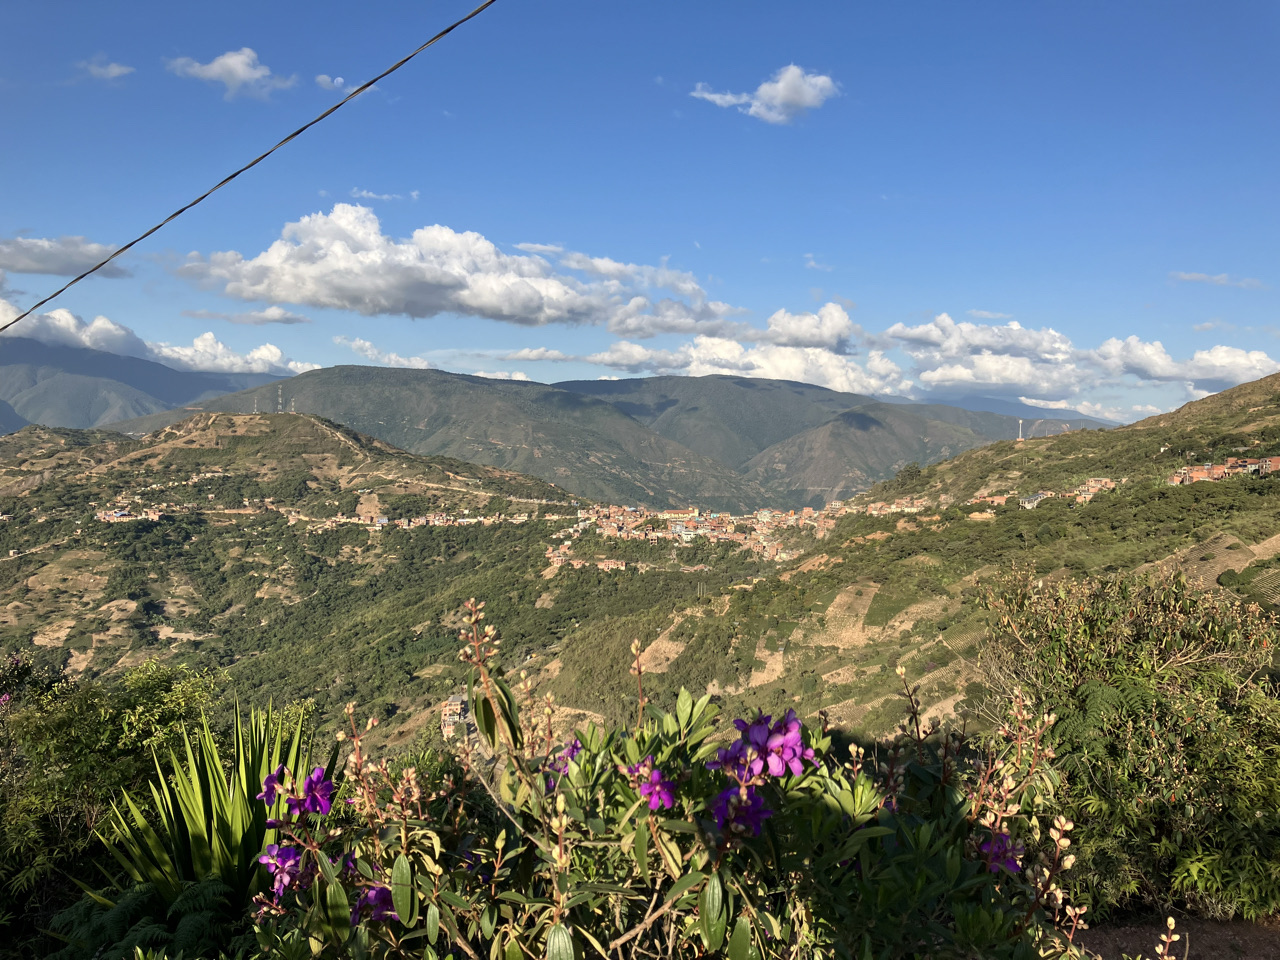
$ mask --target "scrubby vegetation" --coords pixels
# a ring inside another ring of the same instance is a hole
[[[1039,581],[1018,574],[983,600],[993,613],[991,730],[977,737],[923,722],[919,693],[898,670],[905,721],[892,741],[854,746],[788,711],[721,722],[711,698],[680,691],[670,712],[648,702],[639,643],[625,652],[638,713],[619,725],[584,724],[562,740],[553,701],[503,677],[499,634],[470,603],[460,626],[475,732],[453,753],[415,750],[376,760],[368,743],[378,717],[359,723],[352,704],[339,758],[309,760],[306,711],[277,720],[255,714],[220,733],[192,716],[207,678],[147,665],[118,686],[51,680],[18,659],[7,667],[0,821],[35,809],[63,826],[37,838],[5,833],[6,891],[43,891],[5,920],[30,957],[49,954],[40,927],[65,943],[59,956],[130,957],[135,949],[185,950],[185,957],[695,957],[1017,957],[1086,955],[1072,941],[1086,917],[1139,903],[1215,916],[1274,913],[1280,730],[1267,668],[1280,633],[1274,620],[1179,580]],[[11,868],[39,848],[50,865],[35,883]],[[90,877],[94,863],[111,882],[83,895],[62,876]],[[91,742],[68,718],[83,714],[88,702],[102,719]],[[80,793],[68,793],[54,774],[75,764]]]

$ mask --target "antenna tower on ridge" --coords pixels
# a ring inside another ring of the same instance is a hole
[[[1019,434],[1018,439],[1020,442],[1023,441],[1023,421],[1020,417],[1019,422]]]
[[[283,413],[282,385],[278,385],[277,392],[277,413]]]

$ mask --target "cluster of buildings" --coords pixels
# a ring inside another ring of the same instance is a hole
[[[876,517],[894,514],[915,514],[927,509],[931,506],[931,501],[922,497],[906,497],[896,499],[891,502],[875,502],[862,506],[855,506],[850,508],[845,512],[864,513],[871,517]]]
[[[551,566],[557,568],[568,564],[575,569],[580,569],[586,566],[594,566],[598,569],[605,571],[618,571],[625,570],[627,566],[625,561],[610,559],[586,560],[574,556],[571,541],[565,540],[557,546],[549,546],[545,554]]]
[[[1098,493],[1115,489],[1118,483],[1107,476],[1090,478],[1074,488],[1062,494],[1049,490],[1041,490],[1026,496],[1019,497],[1016,492],[994,495],[977,496],[965,501],[965,505],[986,506],[989,512],[992,507],[1005,506],[1009,501],[1016,498],[1022,509],[1034,509],[1044,500],[1061,496],[1073,498],[1077,504],[1090,502]],[[970,514],[971,518],[986,518],[987,514],[976,515]],[[1119,483],[1125,483],[1128,479],[1121,479]]]
[[[113,523],[128,522],[138,520],[147,520],[158,521],[164,518],[165,514],[161,509],[148,508],[135,512],[128,508],[98,510],[95,515],[96,519],[105,523]]]
[[[1228,457],[1223,464],[1208,463],[1181,467],[1167,478],[1167,485],[1180,485],[1198,482],[1212,482],[1243,475],[1265,476],[1275,472],[1280,472],[1280,458],[1269,457],[1259,458],[1246,458]]]
[[[691,543],[699,537],[713,543],[731,543],[771,560],[787,560],[794,556],[794,551],[787,551],[778,540],[778,533],[785,529],[811,529],[820,539],[834,528],[840,505],[836,503],[819,512],[808,506],[799,511],[762,510],[739,516],[718,512],[703,513],[698,507],[650,511],[642,507],[600,506],[578,511],[579,522],[560,535],[577,536],[593,523],[602,536],[627,541],[661,542],[670,541],[678,545]]]

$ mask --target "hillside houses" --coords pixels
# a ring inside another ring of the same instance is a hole
[[[1170,485],[1183,485],[1198,482],[1214,482],[1243,475],[1264,476],[1280,471],[1280,458],[1269,457],[1259,458],[1244,458],[1228,457],[1223,464],[1209,463],[1183,466],[1168,477],[1166,483]]]

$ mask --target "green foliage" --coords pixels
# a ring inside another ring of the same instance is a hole
[[[716,733],[716,707],[681,690],[671,713],[651,708],[629,728],[587,726],[571,745],[557,746],[538,721],[522,721],[513,694],[491,670],[498,639],[470,607],[463,658],[473,666],[473,707],[484,750],[494,750],[495,768],[463,784],[445,767],[389,771],[366,758],[352,710],[351,792],[359,828],[302,816],[288,824],[292,853],[277,853],[281,896],[269,902],[257,934],[267,957],[325,956],[387,958],[466,956],[574,958],[587,955],[746,958],[1029,958],[1080,955],[1056,938],[1053,881],[1065,867],[1068,823],[1056,821],[1037,881],[1029,881],[1017,871],[1023,845],[1042,846],[1036,815],[1051,794],[1053,778],[1043,766],[1040,736],[1019,712],[1013,741],[985,755],[955,735],[937,740],[920,728],[914,691],[908,691],[916,733],[876,759],[855,751],[848,764],[831,754],[828,738],[803,732],[793,713],[773,727],[795,750],[790,761],[764,764],[764,753],[731,753]],[[739,747],[763,750],[770,717],[738,722]],[[477,785],[493,795],[496,805],[487,817],[467,816]],[[729,812],[737,802],[768,813],[758,819]],[[738,766],[733,756],[761,757],[759,766]],[[315,871],[313,884],[292,880]],[[307,866],[284,868],[300,856]]]
[[[290,735],[270,711],[253,710],[246,722],[236,709],[234,733],[234,759],[227,773],[209,723],[203,716],[195,736],[183,731],[184,765],[173,751],[168,752],[168,770],[155,756],[156,777],[149,786],[158,827],[153,826],[144,809],[126,790],[122,806],[112,804],[112,834],[102,836],[112,854],[137,884],[148,884],[169,908],[181,900],[188,884],[212,877],[225,886],[227,899],[235,910],[244,910],[262,878],[257,858],[277,834],[267,820],[280,814],[284,802],[278,801],[271,809],[255,798],[265,776],[282,764],[296,770],[309,766],[311,746],[300,718]]]
[[[1219,593],[1200,593],[1175,576],[1150,583],[1131,577],[1051,585],[1019,575],[985,599],[996,615],[997,641],[985,660],[991,685],[1006,693],[1018,687],[1059,718],[1052,735],[1066,778],[1063,809],[1078,825],[1078,866],[1067,885],[1072,895],[1103,916],[1116,907],[1176,904],[1210,918],[1265,916],[1280,907],[1280,704],[1273,686],[1258,675],[1271,662],[1278,636],[1276,621]]]
[[[63,680],[57,673],[35,669],[26,658],[14,657],[0,663],[0,690],[10,698],[0,705],[0,892],[0,925],[11,939],[21,944],[36,938],[38,930],[75,893],[52,879],[63,874],[86,878],[96,873],[94,831],[103,825],[113,798],[121,788],[134,789],[146,780],[152,749],[166,749],[181,736],[182,725],[208,704],[213,678],[182,668],[149,663],[126,673],[119,684]]]

